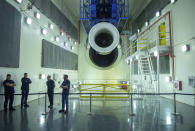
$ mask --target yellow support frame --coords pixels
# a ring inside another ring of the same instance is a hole
[[[79,85],[80,89],[80,93],[102,93],[103,94],[102,96],[92,95],[92,98],[109,98],[114,99],[129,98],[129,96],[125,96],[109,95],[105,95],[105,93],[128,93],[132,92],[133,88],[132,90],[132,85],[130,89],[130,86],[127,84],[81,84]],[[80,98],[88,98],[91,96],[82,96],[82,94],[80,96]],[[93,87],[86,88],[82,87],[85,86],[91,86]],[[127,87],[126,89],[122,89],[122,86],[126,86]],[[98,87],[102,87],[102,90],[98,89],[95,88],[100,88]],[[114,90],[109,90],[111,89],[116,89]]]

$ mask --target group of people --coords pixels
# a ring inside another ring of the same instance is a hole
[[[9,109],[10,111],[14,111],[16,109],[13,107],[14,97],[15,90],[14,87],[16,86],[15,82],[11,79],[11,75],[9,74],[7,74],[6,79],[3,83],[4,89],[5,98],[4,105],[4,110],[7,111],[8,101],[9,103]],[[64,80],[61,85],[60,88],[62,88],[62,109],[58,111],[61,113],[68,113],[68,99],[70,87],[70,82],[68,78],[68,75],[64,75]],[[22,85],[21,86],[21,95],[22,93],[21,102],[21,108],[26,107],[26,108],[30,106],[27,103],[29,93],[29,89],[30,85],[32,82],[28,76],[28,74],[26,73],[24,73],[24,77],[21,80]],[[55,82],[52,80],[50,75],[48,75],[46,84],[47,86],[47,92],[50,104],[50,105],[47,107],[51,109],[53,108],[54,100],[54,94]],[[65,107],[66,105],[66,109]]]

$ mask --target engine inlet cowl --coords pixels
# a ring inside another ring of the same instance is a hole
[[[91,47],[92,48],[97,52],[102,55],[106,55],[112,52],[117,46],[119,42],[119,36],[120,38],[119,32],[116,27],[112,24],[106,22],[102,22],[93,26],[90,31],[89,34],[88,39],[89,37],[89,43]]]

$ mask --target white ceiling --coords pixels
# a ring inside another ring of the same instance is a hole
[[[130,16],[131,20],[136,18],[138,15],[139,17],[139,15],[148,4],[151,0],[129,0],[130,8]],[[73,14],[76,19],[79,20],[80,14],[80,0],[52,0],[55,1],[64,1],[61,3],[65,3],[64,7],[65,6],[70,12],[71,10],[71,14]]]

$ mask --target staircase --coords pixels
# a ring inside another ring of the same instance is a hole
[[[138,60],[139,72],[141,73],[139,73],[141,78],[141,82],[143,86],[144,90],[144,92],[157,93],[157,89],[156,82],[157,84],[156,75],[153,68],[151,57],[149,52],[147,51],[143,51],[145,52],[140,53]]]

